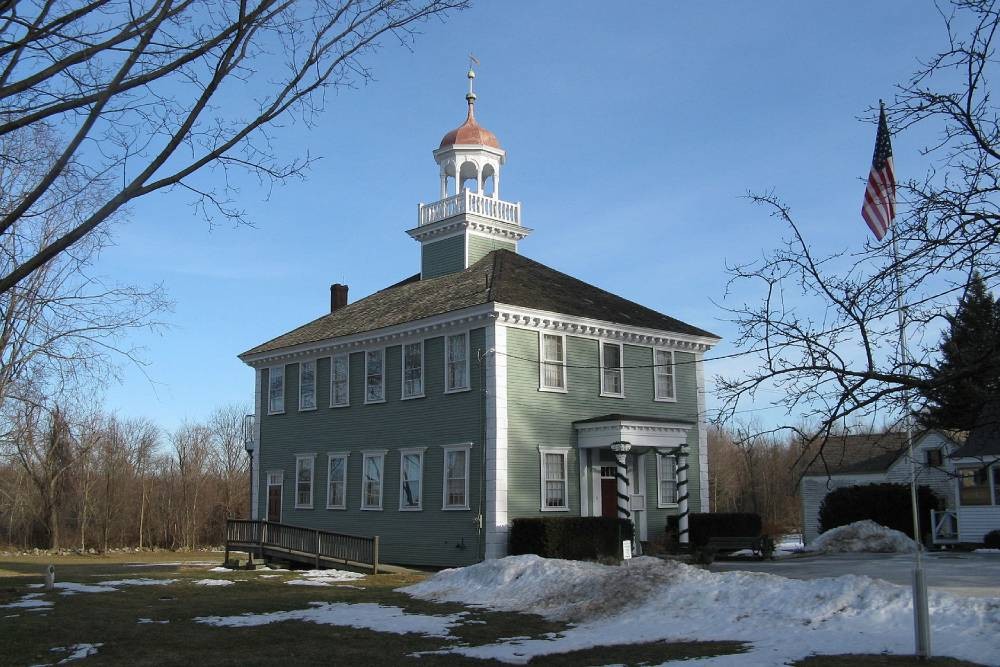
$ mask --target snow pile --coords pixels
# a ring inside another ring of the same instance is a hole
[[[823,533],[808,547],[810,551],[829,553],[862,552],[887,553],[913,553],[916,549],[916,543],[902,532],[886,527],[869,520],[864,520],[837,527]]]
[[[401,608],[370,603],[354,604],[311,602],[312,608],[296,610],[222,617],[196,617],[194,621],[218,627],[250,627],[294,620],[330,625],[344,626],[398,634],[415,633],[432,637],[449,637],[451,628],[460,623],[466,613],[436,616],[409,613]]]
[[[500,610],[536,613],[557,620],[569,620],[578,623],[558,635],[537,639],[516,639],[483,646],[455,646],[443,650],[472,657],[524,664],[534,656],[584,649],[599,644],[627,644],[652,641],[731,640],[752,643],[751,653],[711,659],[712,665],[783,665],[811,654],[876,653],[911,653],[914,637],[910,589],[863,576],[847,576],[806,581],[740,571],[717,573],[671,561],[639,557],[620,567],[540,558],[536,556],[518,556],[440,572],[423,582],[400,590],[422,599],[459,602]],[[968,598],[931,591],[930,608],[935,637],[935,652],[982,663],[985,656],[1000,656],[1000,599]]]
[[[203,586],[229,586],[234,584],[235,582],[231,580],[221,579],[212,579],[208,578],[206,579],[194,580],[192,583]]]
[[[329,586],[334,583],[341,582],[353,581],[364,578],[366,575],[355,572],[332,569],[325,570],[312,570],[296,572],[301,578],[287,581],[286,583],[290,585],[309,586]]]

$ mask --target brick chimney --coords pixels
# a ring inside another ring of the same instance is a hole
[[[336,283],[331,285],[330,289],[331,293],[330,312],[332,313],[346,306],[348,302],[348,285]]]

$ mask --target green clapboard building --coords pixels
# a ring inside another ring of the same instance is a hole
[[[405,564],[454,567],[506,555],[509,524],[516,517],[617,515],[611,442],[628,441],[634,445],[628,459],[631,509],[639,540],[648,541],[663,535],[667,516],[677,512],[676,460],[655,452],[688,446],[690,511],[707,510],[708,482],[702,355],[719,341],[717,336],[583,282],[519,254],[519,244],[532,231],[521,224],[521,205],[500,199],[500,174],[506,155],[496,137],[475,121],[471,71],[467,119],[446,135],[433,155],[440,169],[440,200],[419,207],[418,225],[406,232],[421,245],[421,261],[418,274],[350,304],[346,285],[331,286],[331,312],[239,355],[256,373],[253,517],[335,532],[380,536],[382,560]]]

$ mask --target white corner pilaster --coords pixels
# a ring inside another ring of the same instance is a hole
[[[251,499],[250,518],[254,520],[258,519],[259,509],[259,480],[261,479],[260,458],[261,443],[260,438],[262,410],[262,368],[255,369],[254,410],[255,417],[253,431],[253,436],[255,445],[252,455],[253,474],[251,480]]]
[[[699,512],[709,512],[709,472],[706,401],[703,356],[703,352],[694,354],[695,360],[696,385],[698,424],[699,498]]]
[[[507,381],[506,328],[493,320],[486,328],[487,349],[494,350],[487,360],[486,375],[487,392],[486,405],[486,493],[487,503],[485,521],[485,556],[488,560],[507,556],[509,527],[508,518],[508,458]]]

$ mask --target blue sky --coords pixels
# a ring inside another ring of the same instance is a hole
[[[465,12],[425,24],[412,52],[390,42],[368,59],[377,80],[363,87],[332,93],[313,128],[290,122],[275,132],[282,150],[323,156],[302,182],[293,182],[265,196],[247,181],[240,199],[256,227],[207,226],[179,193],[152,196],[133,205],[131,219],[116,230],[116,245],[103,256],[100,272],[119,281],[163,284],[176,304],[165,332],[137,337],[149,363],[143,372],[126,366],[122,383],[107,388],[106,407],[125,415],[146,415],[167,428],[202,418],[219,404],[252,400],[252,371],[236,359],[237,353],[327,312],[331,282],[348,282],[352,301],[418,271],[419,246],[403,232],[416,224],[416,204],[438,198],[437,168],[431,154],[443,134],[464,120],[467,53],[479,56],[477,119],[499,137],[509,156],[501,178],[503,199],[523,202],[524,224],[536,230],[520,247],[528,257],[730,339],[735,332],[719,308],[726,282],[724,264],[749,261],[780,242],[782,228],[743,197],[749,191],[775,191],[789,204],[818,250],[861,246],[868,232],[858,213],[874,141],[874,127],[858,118],[944,42],[943,25],[932,3],[901,0],[872,3],[762,2],[480,2]],[[927,163],[916,152],[929,138],[910,132],[894,137],[895,169],[901,179],[924,171]],[[736,362],[715,362],[706,374],[737,369]],[[726,341],[713,352],[722,356],[734,350]]]

